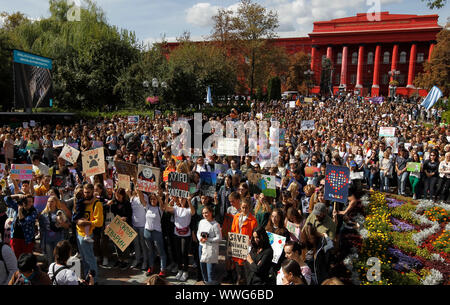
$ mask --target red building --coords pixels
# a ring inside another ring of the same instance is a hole
[[[424,61],[430,60],[430,56],[436,43],[435,38],[442,28],[438,23],[438,15],[420,15],[392,14],[388,12],[381,12],[380,21],[370,21],[366,13],[360,13],[353,17],[335,19],[328,21],[314,22],[313,32],[306,37],[292,38],[280,38],[273,41],[276,45],[285,47],[288,53],[291,54],[302,51],[311,55],[311,69],[314,73],[312,77],[313,84],[312,93],[319,93],[322,68],[322,60],[327,57],[332,61],[333,67],[330,71],[334,94],[340,91],[354,92],[366,95],[377,96],[381,95],[386,96],[390,95],[389,84],[394,79],[399,82],[395,94],[402,95],[411,95],[417,93],[425,97],[428,91],[414,87],[414,80],[418,73],[423,72]],[[390,76],[390,71],[398,71]],[[178,44],[171,44],[171,49]]]

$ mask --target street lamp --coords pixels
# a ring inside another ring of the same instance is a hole
[[[388,74],[391,78],[392,76],[392,81],[389,86],[390,91],[390,95],[391,99],[394,99],[396,94],[397,83],[396,78],[399,74],[400,76],[400,71],[396,70],[392,70],[388,72]]]
[[[159,87],[161,87],[163,89],[167,89],[168,86],[166,82],[164,81],[160,82],[157,78],[153,78],[151,82],[151,85],[153,89],[152,92],[153,97],[146,98],[148,99],[146,100],[152,104],[156,104],[159,100]],[[150,86],[150,82],[146,80],[143,83],[143,87],[147,88],[147,90]]]
[[[308,89],[307,94],[309,97],[309,90],[311,83],[311,79],[314,74],[314,71],[311,71],[309,68],[306,72],[305,70],[304,73],[308,80],[307,89]]]

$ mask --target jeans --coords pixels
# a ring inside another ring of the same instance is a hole
[[[384,175],[386,174],[380,170],[380,191],[383,191],[388,192],[389,190],[389,177]]]
[[[370,168],[366,168],[364,169],[366,181],[368,185],[369,188],[373,188],[375,174],[372,172]]]
[[[200,268],[202,273],[203,279],[206,285],[216,285],[218,284],[217,280],[216,271],[216,265],[218,264],[204,263],[200,263]],[[202,253],[202,246],[200,243],[199,248],[199,257],[201,257]]]
[[[145,228],[141,227],[133,227],[136,232],[138,233],[136,238],[133,241],[136,255],[136,259],[138,263],[142,261],[143,265],[147,265],[149,260],[148,261],[149,253],[149,249],[146,244],[144,236],[144,232]]]
[[[78,248],[80,252],[83,268],[83,277],[84,279],[89,271],[89,270],[93,270],[95,273],[94,281],[97,282],[98,276],[98,271],[97,260],[94,254],[93,248],[93,244],[94,243],[83,240],[83,236],[82,236],[77,233],[77,240]],[[93,234],[92,233],[91,238],[93,238]]]
[[[192,239],[191,235],[184,237],[182,237],[175,235],[176,257],[177,262],[178,264],[178,268],[179,270],[188,271],[189,260],[188,258],[190,246],[190,243]]]
[[[405,172],[396,178],[398,178],[398,190],[400,194],[405,194],[406,184],[408,177],[408,172]]]
[[[156,231],[157,230],[150,231],[146,229],[144,231],[144,236],[146,244],[149,250],[149,256],[148,265],[151,269],[152,268],[154,263],[156,249],[159,253],[160,255],[160,266],[161,270],[165,270],[166,268],[167,257],[164,248],[164,244],[162,232]],[[157,248],[155,249],[154,244]]]
[[[43,249],[48,262],[50,265],[53,261],[54,263],[54,258],[53,253],[56,246],[58,242],[64,239],[64,238],[63,234],[59,233],[53,233],[56,235],[52,238],[51,238],[47,235],[45,239],[45,242],[43,246]],[[41,239],[43,238],[42,235],[45,234],[49,234],[49,232],[45,233],[46,232],[42,232]]]
[[[412,194],[416,194],[417,196],[416,189],[416,188],[420,180],[421,179],[415,176],[411,176],[410,174],[409,179],[412,189]]]
[[[435,195],[436,189],[436,185],[438,181],[439,177],[431,176],[433,177],[425,177],[424,186],[424,195],[426,199],[428,195],[432,200]],[[429,196],[428,194],[429,191]]]

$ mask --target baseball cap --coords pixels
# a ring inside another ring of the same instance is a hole
[[[317,216],[318,215],[322,213],[326,213],[327,209],[326,205],[323,203],[320,202],[316,204],[315,203],[314,208],[312,213]]]

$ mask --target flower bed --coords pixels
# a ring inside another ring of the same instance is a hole
[[[363,197],[364,215],[358,215],[355,220],[359,223],[360,227],[358,231],[363,241],[353,242],[354,251],[343,262],[352,273],[352,280],[353,284],[374,285],[416,285],[420,284],[427,285],[448,284],[450,275],[450,229],[448,213],[450,206],[443,204],[436,204],[429,201],[421,201],[416,205],[411,202],[406,202],[393,198],[386,198],[384,193],[373,193],[368,197]],[[381,281],[368,280],[367,272],[373,273],[372,265],[368,266],[367,262],[370,257],[376,257],[380,260]]]

